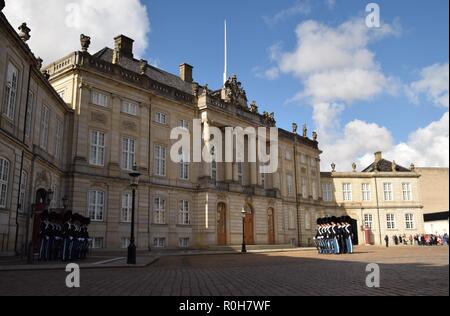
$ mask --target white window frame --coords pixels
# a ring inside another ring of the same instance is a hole
[[[92,240],[91,249],[103,249],[104,247],[104,238],[102,237],[92,237]],[[100,244],[100,246],[97,246],[97,244]]]
[[[3,157],[0,157],[0,208],[6,208],[7,204],[8,189],[9,183],[10,161]]]
[[[365,201],[371,201],[371,188],[370,183],[363,183],[361,184],[362,196],[362,200]]]
[[[330,183],[323,183],[322,186],[323,201],[328,202],[334,201],[333,200],[333,193],[332,184]]]
[[[28,137],[32,136],[31,135],[33,112],[34,102],[34,91],[33,93],[30,89],[28,95],[28,101],[26,117],[25,136]]]
[[[402,191],[403,201],[412,201],[412,188],[411,183],[402,183]]]
[[[415,214],[413,213],[406,213],[405,216],[405,228],[409,230],[414,230],[416,229]]]
[[[100,166],[104,166],[105,162],[106,137],[105,133],[100,131],[92,130],[90,133],[90,163],[91,165]]]
[[[163,125],[167,125],[167,114],[163,113],[158,111],[159,112],[155,112],[155,122],[156,122]]]
[[[387,213],[389,214],[386,214],[386,227],[388,230],[392,230],[396,229],[396,218],[395,214],[391,213]]]
[[[383,182],[383,191],[384,201],[392,201],[394,200],[393,191],[393,184],[389,182],[385,182],[384,184]]]
[[[154,158],[155,166],[155,174],[156,176],[165,177],[166,175],[166,166],[167,148],[162,145],[157,144],[154,146],[155,150],[155,160]]]
[[[289,174],[287,175],[286,176],[286,181],[287,195],[290,197],[294,196],[293,181],[293,176]]]
[[[89,214],[88,215],[91,220],[95,222],[102,222],[104,218],[106,195],[107,194],[103,191],[99,190],[89,190],[88,197],[88,210]]]
[[[108,95],[104,93],[97,91],[92,91],[91,98],[91,100],[92,104],[103,107],[108,107]]]
[[[166,246],[166,238],[164,237],[155,237],[153,241],[153,246],[156,248],[165,248]]]
[[[45,105],[42,106],[42,111],[40,137],[40,147],[45,150],[49,149],[48,148],[49,131],[50,119],[50,112],[49,108]]]
[[[135,102],[134,102],[127,100],[123,100],[121,106],[121,112],[132,116],[137,116],[138,114],[138,104]]]
[[[3,103],[3,113],[6,117],[12,121],[14,121],[16,109],[19,74],[18,68],[11,62],[8,62],[7,73],[5,85],[5,89]]]
[[[129,247],[130,243],[130,238],[128,237],[122,237],[121,240],[121,248],[123,249],[127,249]]]
[[[184,119],[181,119],[179,122],[179,127],[189,130],[189,121]]]
[[[55,153],[55,158],[59,160],[60,159],[61,159],[62,150],[63,134],[63,123],[59,120],[57,118],[56,122],[55,137],[55,149],[54,147]]]
[[[187,237],[181,237],[183,238],[179,238],[179,247],[182,248],[189,248],[189,243],[190,239]]]
[[[296,229],[296,213],[294,209],[289,209],[288,212],[288,229],[293,230],[291,229]]]
[[[123,137],[122,140],[122,169],[124,170],[131,171],[136,161],[136,140],[132,138],[128,137]]]
[[[164,198],[160,197],[155,197],[153,200],[153,224],[157,224],[162,225],[166,224],[166,220],[165,216],[166,210],[166,201]]]
[[[343,183],[342,185],[343,197],[343,201],[353,201],[352,186],[352,184],[350,183]]]
[[[371,229],[373,228],[373,214],[364,214],[364,227],[368,226],[370,230]]]
[[[129,223],[131,222],[132,212],[132,192],[127,191],[122,193],[122,201],[121,206],[122,204],[121,211],[121,222],[125,223]]]
[[[301,177],[301,183],[302,197],[304,198],[308,198],[308,194],[307,179],[306,177]]]
[[[189,180],[189,163],[185,161],[189,160],[188,159],[187,155],[181,150],[181,156],[182,158],[180,162],[179,163],[179,176],[180,180]]]
[[[189,201],[185,200],[181,200],[180,202],[179,200],[179,218],[178,223],[181,225],[190,225],[190,205]]]
[[[57,93],[63,101],[64,99],[65,101],[65,97],[66,89],[64,89],[57,92]]]

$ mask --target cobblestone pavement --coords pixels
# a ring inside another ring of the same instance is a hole
[[[382,248],[360,247],[355,254],[343,256],[321,256],[313,251],[243,255],[239,254],[195,256],[177,256],[163,257],[156,263],[146,268],[130,269],[125,268],[115,269],[81,270],[81,289],[69,289],[65,287],[65,279],[67,275],[64,271],[40,271],[0,272],[0,295],[157,295],[180,296],[270,296],[305,295],[449,295],[449,256],[448,247],[425,248],[415,247]],[[375,289],[366,287],[365,282],[367,274],[365,268],[368,263],[378,263],[381,269],[381,288]]]

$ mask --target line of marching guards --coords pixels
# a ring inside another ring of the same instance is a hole
[[[315,238],[316,246],[320,254],[349,254],[353,253],[353,240],[352,227],[350,224],[352,218],[345,216],[341,217],[333,217],[321,218],[317,220],[317,232]]]
[[[72,214],[71,210],[62,215],[54,212],[50,213],[45,210],[41,215],[39,254],[39,260],[44,261],[62,260],[63,261],[72,261],[84,259],[87,257],[90,245],[92,240],[89,236],[88,227],[90,223],[90,219],[77,214]]]

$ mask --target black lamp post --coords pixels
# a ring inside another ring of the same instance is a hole
[[[242,253],[246,253],[247,252],[246,248],[245,235],[245,224],[246,212],[244,207],[243,207],[241,212],[242,216],[242,220],[243,232],[243,237],[241,251]]]
[[[135,163],[132,170],[133,171],[129,173],[130,178],[131,176],[132,199],[132,203],[131,226],[131,232],[130,243],[128,249],[127,264],[136,264],[136,249],[134,233],[135,211],[135,206],[136,190],[138,186],[139,178],[140,174],[138,170],[138,168],[136,164]]]

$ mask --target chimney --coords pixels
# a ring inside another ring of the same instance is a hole
[[[382,156],[382,152],[380,151],[378,152],[376,152],[375,155],[375,163],[377,163],[383,159]]]
[[[116,57],[116,61],[120,60],[120,58],[124,57],[132,59],[133,57],[133,44],[134,40],[130,38],[123,35],[120,35],[114,38],[115,44],[115,46],[114,53]]]
[[[188,83],[192,83],[193,81],[193,66],[192,66],[188,64],[184,63],[179,66],[180,74],[180,78],[184,81]]]

